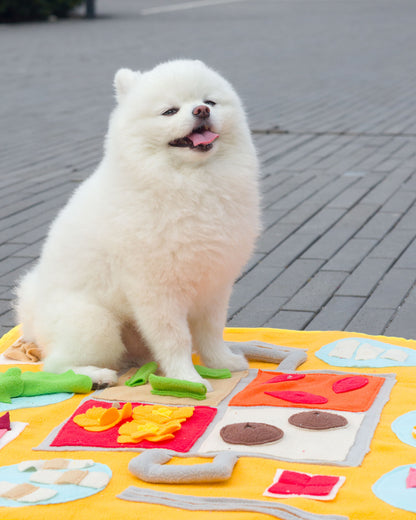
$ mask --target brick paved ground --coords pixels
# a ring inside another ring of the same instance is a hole
[[[4,333],[14,322],[10,305],[12,285],[37,257],[50,222],[77,184],[90,174],[100,157],[108,116],[113,104],[111,83],[114,73],[121,65],[143,70],[172,57],[199,57],[224,73],[234,84],[245,101],[262,163],[264,230],[253,259],[237,283],[230,307],[229,325],[319,330],[337,329],[416,338],[416,59],[415,0],[257,0],[235,1],[197,0],[187,9],[168,0],[97,0],[98,18],[90,22],[80,18],[52,23],[0,26],[0,93],[2,101],[0,108],[0,324]]]

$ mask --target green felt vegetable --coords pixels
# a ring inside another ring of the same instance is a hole
[[[130,378],[125,382],[125,385],[133,387],[142,385],[147,383],[150,375],[155,373],[158,367],[157,362],[149,362],[138,369],[136,373]]]
[[[203,366],[198,365],[194,365],[195,369],[197,370],[198,374],[205,378],[212,379],[221,379],[230,378],[233,376],[232,375],[229,369],[216,369],[210,368]]]
[[[177,397],[186,397],[201,400],[206,399],[206,388],[204,384],[183,380],[158,376],[151,374],[149,377],[149,381],[152,387],[151,393],[155,395],[169,395]]]
[[[76,374],[71,370],[61,374],[57,374],[46,372],[35,372],[27,371],[22,373],[21,368],[12,368],[0,375],[0,402],[11,403],[11,397],[26,397],[64,392],[77,393],[87,393],[91,391],[92,387],[92,381],[90,377],[83,375]]]

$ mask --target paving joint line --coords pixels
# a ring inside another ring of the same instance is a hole
[[[277,127],[273,128],[259,129],[255,128],[251,129],[251,133],[255,135],[302,135],[321,136],[328,135],[358,137],[412,137],[416,138],[416,133],[398,132],[362,132],[340,131],[333,131],[329,130],[319,131],[312,131],[288,130]]]

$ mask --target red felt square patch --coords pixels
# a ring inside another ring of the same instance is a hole
[[[335,486],[341,483],[340,478],[341,477],[320,475],[310,475],[298,472],[288,471],[282,471],[278,479],[273,485],[268,488],[268,493],[279,495],[290,495],[318,497],[328,497],[334,490]]]
[[[117,442],[119,428],[123,422],[120,423],[108,430],[97,432],[88,431],[76,424],[72,419],[77,415],[85,413],[88,409],[95,406],[106,408],[112,407],[112,403],[103,401],[93,400],[92,399],[85,402],[78,408],[67,422],[62,427],[51,443],[51,447],[64,447],[68,446],[93,447],[107,449],[124,448],[128,449],[141,448],[145,449],[150,448],[163,448],[172,450],[183,453],[189,451],[196,441],[202,435],[217,413],[217,409],[205,406],[195,406],[193,415],[182,424],[181,429],[175,432],[175,438],[166,441],[158,442],[153,442],[145,440],[135,443],[121,443]],[[143,403],[132,403],[133,408]],[[125,403],[120,403],[121,407]],[[152,406],[150,405],[144,404],[144,406]]]

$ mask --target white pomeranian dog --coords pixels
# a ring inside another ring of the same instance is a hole
[[[174,60],[143,73],[121,68],[115,75],[116,106],[110,118],[103,159],[94,173],[80,185],[52,224],[39,260],[33,269],[24,276],[17,288],[16,310],[25,340],[36,343],[42,350],[44,370],[58,373],[70,369],[90,376],[97,384],[115,384],[118,372],[129,354],[140,367],[137,339],[141,338],[165,376],[207,384],[195,370],[191,356],[194,348],[206,366],[237,371],[247,367],[247,360],[224,345],[223,334],[232,286],[251,254],[259,229],[258,162],[243,108],[237,95],[227,80],[198,60]]]

